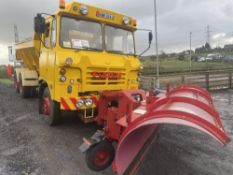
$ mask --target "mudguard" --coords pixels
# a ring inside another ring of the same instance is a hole
[[[143,104],[132,112],[132,120],[129,124],[124,117],[117,121],[118,125],[126,127],[118,142],[115,158],[114,167],[115,171],[120,175],[127,173],[128,174],[134,174],[135,170],[151,144],[156,135],[158,126],[162,124],[171,124],[182,125],[198,129],[209,135],[223,145],[230,141],[221,121],[218,113],[215,109],[210,94],[205,90],[195,86],[182,86],[164,94],[159,94],[156,100],[150,104],[143,103]],[[137,156],[137,162],[132,168],[132,163]],[[131,171],[127,172],[129,167],[131,167]],[[140,151],[144,150],[144,152]]]

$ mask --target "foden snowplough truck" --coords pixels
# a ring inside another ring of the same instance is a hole
[[[196,86],[186,85],[172,89],[168,88],[166,93],[155,93],[151,90],[148,94],[143,90],[138,89],[140,69],[141,65],[135,51],[135,33],[137,29],[137,23],[135,19],[115,12],[75,2],[67,4],[60,0],[60,8],[58,12],[52,15],[43,13],[37,15],[34,20],[34,34],[32,39],[15,44],[16,59],[21,62],[21,67],[15,68],[15,88],[24,98],[29,97],[37,88],[39,99],[39,113],[48,120],[49,125],[55,125],[59,123],[62,111],[75,111],[83,122],[96,122],[101,128],[89,138],[84,138],[80,150],[85,153],[87,166],[94,171],[102,171],[111,165],[114,172],[120,175],[125,174],[134,174],[152,144],[158,137],[159,129],[162,124],[174,124],[187,126],[198,129],[211,136],[223,145],[229,143],[229,138],[223,126],[218,113],[215,109],[211,96],[207,91]],[[153,34],[149,33],[149,44]]]

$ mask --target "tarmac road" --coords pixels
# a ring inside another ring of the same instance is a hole
[[[82,141],[82,137],[92,135],[95,131],[97,127],[93,124],[83,124],[73,115],[63,119],[63,124],[54,128],[48,127],[42,117],[38,115],[37,103],[37,99],[21,99],[12,86],[0,85],[0,175],[19,175],[23,174],[38,175],[96,175],[100,174],[109,175],[113,174],[110,168],[102,173],[94,173],[87,168],[84,155],[80,153],[78,148]],[[159,141],[154,145],[140,167],[137,175],[233,175],[233,143],[228,144],[226,147],[223,147],[214,140],[208,136],[193,129],[177,126],[165,126],[162,130]],[[231,138],[233,135],[233,90],[226,90],[224,91],[218,91],[213,93],[215,104],[221,114],[225,127]]]

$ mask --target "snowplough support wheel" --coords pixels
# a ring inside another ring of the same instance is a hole
[[[109,167],[112,163],[114,159],[115,155],[115,150],[111,142],[104,140],[94,145],[87,150],[86,155],[86,162],[89,168],[94,171],[101,171]]]

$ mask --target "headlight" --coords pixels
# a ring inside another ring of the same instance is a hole
[[[80,9],[80,13],[83,15],[87,15],[88,13],[88,8],[85,6],[81,6]]]
[[[60,78],[61,83],[62,82],[65,82],[66,80],[66,78],[63,74]]]
[[[129,18],[125,16],[124,18],[123,16],[123,22],[126,26],[127,25],[130,23],[130,19]]]
[[[70,66],[70,64],[71,66],[73,62],[72,58],[67,58],[66,61],[66,65]]]
[[[84,106],[84,100],[80,99],[78,100],[77,101],[76,106],[79,108],[83,106]]]
[[[85,101],[85,105],[88,107],[92,106],[93,104],[93,100],[91,99],[86,99]]]
[[[134,26],[137,26],[137,20],[134,20],[133,23]]]

